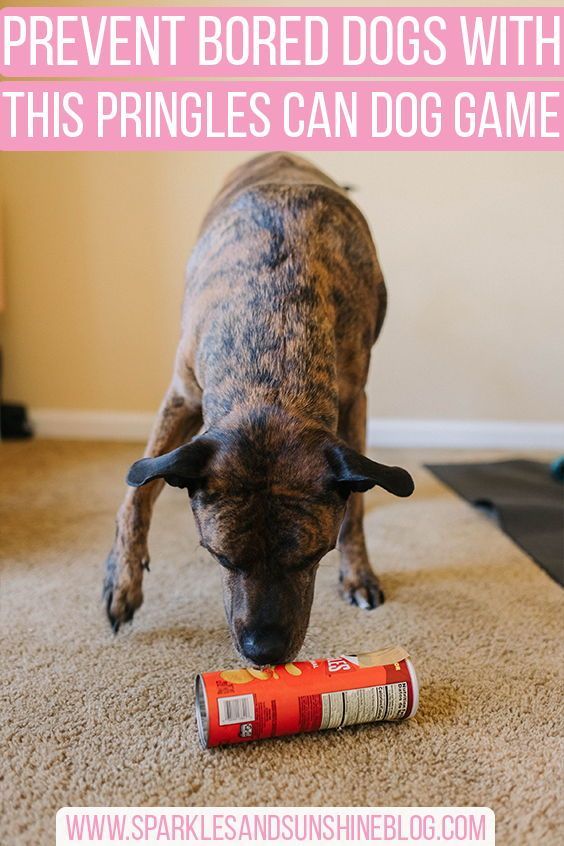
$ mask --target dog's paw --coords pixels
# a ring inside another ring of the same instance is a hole
[[[135,612],[143,603],[142,582],[143,569],[148,569],[149,561],[148,556],[127,556],[117,553],[113,548],[106,561],[106,571],[103,589],[103,599],[107,616],[113,631],[117,633],[121,625],[132,620]]]
[[[371,610],[384,603],[384,595],[377,577],[371,570],[358,573],[340,575],[340,594],[343,599],[350,604],[366,610]]]

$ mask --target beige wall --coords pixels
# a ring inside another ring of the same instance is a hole
[[[311,157],[336,178],[360,186],[356,196],[373,228],[390,291],[389,317],[374,355],[370,386],[372,416],[477,418],[557,421],[564,417],[562,318],[564,307],[564,154],[352,154],[334,153]],[[223,176],[245,154],[2,154],[2,172],[8,309],[0,321],[6,368],[6,394],[37,408],[152,410],[157,404],[168,379],[177,336],[184,264],[203,212]]]
[[[359,186],[356,198],[373,229],[390,292],[390,314],[374,356],[370,385],[370,416],[557,421],[564,419],[562,316],[564,306],[564,154],[371,154],[335,153],[310,156],[336,179]],[[208,153],[160,154],[0,154],[0,186],[4,217],[7,310],[0,320],[0,336],[5,358],[5,394],[37,408],[150,411],[156,407],[169,376],[177,337],[184,265],[204,210],[227,170],[247,156]]]

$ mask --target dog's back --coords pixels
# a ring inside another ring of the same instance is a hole
[[[285,153],[268,153],[251,159],[233,170],[225,180],[222,187],[213,202],[202,224],[201,231],[205,230],[210,220],[237,194],[247,189],[251,189],[261,185],[276,185],[286,188],[290,186],[325,186],[346,196],[346,191],[333,180],[310,162],[296,155]]]
[[[371,347],[382,322],[385,305],[385,288],[369,229],[360,211],[336,183],[304,159],[286,154],[270,154],[258,157],[233,172],[214,201],[201,229],[200,237],[188,265],[182,341],[186,359],[204,393],[204,418],[207,423],[244,403],[261,404],[287,399],[294,410],[334,430],[343,393],[355,395],[365,382]]]

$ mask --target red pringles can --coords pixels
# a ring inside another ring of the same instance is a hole
[[[418,683],[414,668],[405,649],[395,646],[375,652],[291,663],[260,669],[248,668],[199,674],[196,679],[196,704],[199,739],[204,748],[259,739],[388,720],[396,721],[412,717],[418,708]]]

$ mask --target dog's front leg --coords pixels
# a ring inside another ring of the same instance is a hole
[[[352,493],[349,499],[345,516],[339,533],[338,546],[340,553],[340,591],[343,598],[350,603],[365,609],[373,609],[385,600],[377,577],[370,564],[366,548],[363,526],[363,493]],[[363,453],[365,449],[366,431],[366,396],[363,390],[353,401],[342,406],[339,410],[338,434],[351,448]]]
[[[121,624],[131,620],[136,609],[141,605],[143,598],[142,589],[143,571],[149,567],[147,540],[153,506],[163,486],[164,482],[160,479],[138,488],[128,488],[117,515],[115,541],[106,562],[106,570],[103,593],[108,616],[113,629],[116,633]],[[181,445],[198,432],[202,422],[201,407],[198,400],[192,401],[172,385],[165,396],[158,413],[145,452],[145,457],[156,457]]]

